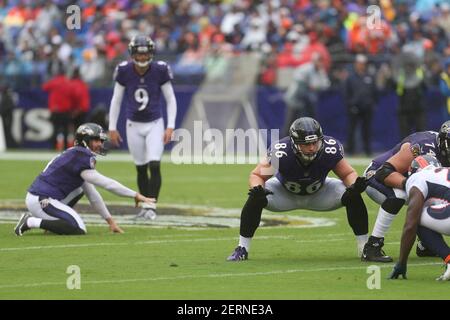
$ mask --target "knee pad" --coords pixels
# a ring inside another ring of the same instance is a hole
[[[405,203],[405,199],[395,198],[387,198],[383,203],[381,207],[387,212],[391,214],[396,215],[401,209]]]

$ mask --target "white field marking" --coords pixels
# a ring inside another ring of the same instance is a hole
[[[145,278],[131,279],[109,280],[99,280],[83,281],[83,285],[96,284],[112,284],[127,283],[140,282],[163,281],[173,281],[187,279],[212,278],[243,277],[256,276],[279,275],[306,272],[338,271],[343,270],[366,270],[368,266],[353,267],[355,266],[349,266],[345,267],[324,268],[306,269],[298,269],[278,270],[262,272],[234,273],[223,273],[199,275],[185,275],[170,277],[163,277]],[[56,286],[65,286],[66,282],[44,282],[40,283],[14,284],[4,285],[0,285],[0,289],[17,288],[33,287]],[[413,264],[415,263],[408,264],[408,267],[418,267],[443,264],[434,262],[435,263],[423,263]],[[384,264],[378,266],[381,268],[392,268],[393,264]]]
[[[131,242],[92,243],[74,244],[54,245],[22,247],[18,247],[0,248],[0,252],[7,252],[29,250],[63,249],[68,248],[76,248],[104,246],[120,246],[141,245],[164,244],[169,244],[191,242],[199,242],[222,241],[230,241],[237,240],[237,237],[227,237],[225,238],[205,238],[189,239],[167,240],[154,240]],[[295,236],[260,236],[257,240],[271,240],[275,239],[288,240],[293,240],[300,243],[305,242],[305,243],[316,242],[327,242],[330,240],[295,240]],[[347,239],[337,239],[337,241],[342,241]]]
[[[0,153],[0,160],[29,161],[49,161],[60,153],[48,151],[36,150],[32,151],[23,151],[13,152],[9,151]],[[128,152],[120,151],[113,151],[105,157],[99,155],[96,159],[100,162],[134,162],[131,156]],[[351,165],[361,165],[368,166],[372,160],[372,158],[358,157],[345,157]],[[254,164],[258,163],[260,157],[236,157],[236,161]],[[167,152],[163,154],[162,162],[167,163],[171,163],[171,155]],[[214,163],[215,158],[202,157],[204,163]]]
[[[192,239],[164,240],[154,240],[130,242],[93,243],[75,244],[54,245],[42,246],[20,247],[0,248],[0,252],[7,252],[29,250],[61,249],[70,248],[96,247],[101,246],[119,246],[142,245],[163,244],[167,244],[191,242],[199,242],[222,241],[229,241],[236,240],[236,237],[227,237],[225,238],[202,238]],[[291,240],[296,243],[313,243],[330,242],[329,239],[316,240],[318,239],[304,239],[296,240],[294,236],[261,236],[256,239],[259,240],[269,240],[276,239],[287,240]],[[355,239],[348,239],[338,238],[333,240],[333,242],[349,241],[353,241]],[[394,244],[398,245],[401,242],[393,242],[387,244]]]

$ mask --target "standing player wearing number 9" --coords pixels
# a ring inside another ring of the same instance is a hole
[[[139,35],[132,38],[128,47],[132,60],[131,62],[126,61],[119,64],[115,72],[115,85],[109,113],[109,132],[111,143],[118,147],[123,140],[117,130],[117,126],[122,100],[126,113],[126,131],[128,147],[136,165],[139,192],[148,197],[158,199],[161,183],[160,162],[165,144],[171,141],[175,123],[177,105],[171,81],[173,77],[169,66],[164,61],[153,61],[155,45],[150,37]],[[156,215],[156,207],[144,206],[137,218],[154,219]],[[167,127],[164,131],[164,124],[160,102],[161,91],[165,99],[167,107]]]
[[[357,239],[358,247],[358,253],[360,254],[367,239],[368,227],[368,216],[366,207],[362,199],[361,194],[366,188],[365,178],[359,178],[356,172],[344,158],[342,144],[331,136],[324,136],[320,124],[314,119],[307,117],[302,117],[293,122],[289,131],[289,136],[282,139],[275,143],[269,150],[267,159],[263,161],[251,172],[249,180],[250,189],[248,199],[242,210],[241,217],[239,245],[227,259],[229,261],[247,260],[251,240],[260,223],[263,207],[270,211],[279,212],[303,209],[318,211],[331,211],[346,206],[348,221]],[[339,179],[327,177],[331,170],[339,177]]]

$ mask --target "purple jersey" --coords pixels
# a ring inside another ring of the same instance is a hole
[[[94,169],[96,162],[95,155],[88,149],[80,146],[76,146],[68,149],[50,161],[42,172],[34,181],[28,190],[31,193],[35,195],[49,197],[58,200],[62,200],[68,196],[71,192],[80,187],[81,187],[84,181],[80,175],[83,170]]]
[[[165,62],[161,61],[151,62],[149,68],[142,76],[138,74],[134,67],[134,63],[125,61],[117,66],[115,74],[115,80],[121,85],[125,87],[124,99],[123,104],[126,109],[126,115],[127,119],[138,122],[150,122],[163,116],[160,102],[161,90],[161,86],[168,81],[173,79],[172,73],[169,66]]]
[[[427,131],[425,132],[421,132],[415,133],[410,135],[405,138],[393,148],[377,157],[372,161],[371,169],[375,170],[382,166],[384,162],[385,162],[400,150],[401,146],[405,143],[410,143],[411,147],[410,146],[411,151],[415,156],[428,154],[438,158],[439,159],[437,139],[438,133],[433,131]]]
[[[340,142],[332,137],[328,136],[324,136],[323,145],[323,149],[311,163],[307,166],[302,165],[298,159],[293,148],[291,139],[286,137],[273,144],[269,150],[269,161],[276,171],[275,176],[288,191],[300,195],[307,195],[315,193],[322,187],[329,172],[335,168],[337,164],[343,157],[343,148]]]

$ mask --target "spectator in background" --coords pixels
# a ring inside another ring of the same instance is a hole
[[[444,96],[446,104],[445,103],[446,107],[443,112],[444,116],[444,119],[448,119],[450,114],[450,58],[447,58],[444,63],[444,69],[442,73],[441,72],[441,77],[439,85],[441,94]]]
[[[398,97],[398,117],[400,132],[400,138],[402,139],[414,132],[424,131],[426,126],[426,120],[424,100],[426,87],[425,84],[424,71],[415,55],[410,53],[404,53],[398,56],[397,56],[394,62],[393,73],[396,86],[395,90]]]
[[[102,79],[106,71],[106,60],[104,55],[99,55],[96,49],[90,48],[92,49],[85,49],[82,54],[83,58],[83,61],[80,67],[80,73],[83,80],[88,84],[93,85]]]
[[[243,50],[254,51],[258,51],[266,41],[267,30],[266,29],[266,21],[257,11],[253,11],[248,19],[248,25],[243,38],[240,44]]]
[[[238,8],[237,4],[232,4],[231,9],[231,10],[225,13],[223,18],[221,22],[220,28],[221,32],[226,36],[227,41],[231,42],[233,33],[235,30],[235,26],[242,22],[244,20],[245,16],[244,12],[240,11],[239,6]]]
[[[287,107],[287,112],[285,122],[284,135],[289,134],[289,128],[291,123],[296,119],[302,117],[315,117],[316,111],[316,107],[318,100],[318,93],[323,90],[325,90],[330,86],[330,82],[326,72],[323,59],[320,54],[317,53],[312,55],[312,61],[299,66],[294,72],[293,80],[289,86],[285,95],[285,100]]]
[[[6,148],[13,148],[17,146],[17,145],[12,136],[13,109],[17,106],[18,100],[18,95],[13,91],[6,85],[0,87],[0,115],[3,121],[3,126],[6,143]]]
[[[442,3],[441,5],[441,9],[440,16],[437,18],[437,22],[440,27],[445,31],[447,38],[450,38],[450,4],[446,3]]]
[[[86,118],[90,108],[90,96],[89,89],[87,85],[80,77],[80,73],[77,67],[74,72],[70,81],[70,85],[72,94],[72,121],[74,128],[78,128],[82,124],[86,122]]]
[[[349,154],[353,154],[355,151],[355,138],[356,128],[359,122],[360,123],[362,132],[364,153],[369,156],[371,155],[371,127],[373,111],[377,101],[377,92],[376,83],[374,75],[370,73],[367,64],[368,60],[365,55],[358,54],[353,69],[345,82],[344,93],[349,120],[347,144],[346,150]]]
[[[51,139],[52,145],[59,151],[67,148],[68,144],[69,127],[71,123],[71,91],[70,80],[64,75],[64,71],[61,66],[57,75],[42,85],[42,89],[48,92],[48,107],[51,113],[51,121],[53,125],[53,135]]]

